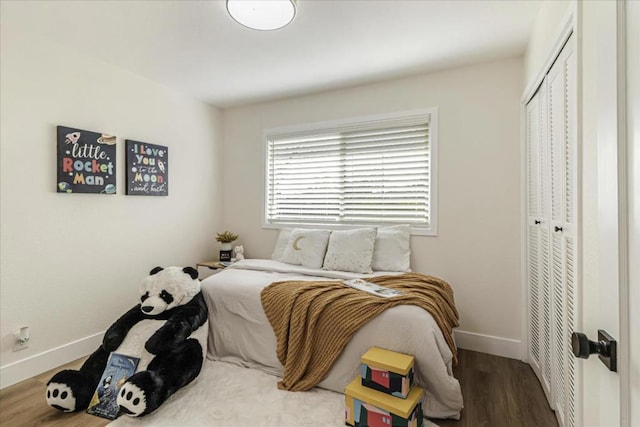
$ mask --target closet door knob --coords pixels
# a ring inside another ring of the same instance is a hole
[[[534,223],[536,225],[541,224],[541,221],[539,220],[535,220]]]
[[[556,232],[563,231],[563,227],[556,226],[554,227],[555,231]]]

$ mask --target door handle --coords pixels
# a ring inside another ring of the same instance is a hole
[[[571,338],[572,350],[575,357],[586,359],[592,354],[598,354],[599,359],[608,367],[610,371],[617,372],[617,341],[604,330],[598,330],[598,341],[592,341],[583,333],[573,332]]]
[[[541,221],[540,220],[536,220],[535,219],[534,224],[537,225],[541,224]]]
[[[555,232],[563,231],[563,227],[555,226],[554,228]]]

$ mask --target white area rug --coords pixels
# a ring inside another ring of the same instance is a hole
[[[174,394],[160,408],[150,415],[140,418],[121,417],[109,424],[109,427],[139,426],[168,427],[182,426],[187,427],[219,427],[242,426],[267,427],[321,427],[344,426],[344,398],[342,394],[316,388],[306,392],[289,392],[276,389],[278,378],[254,369],[243,368],[232,364],[207,360],[200,375],[193,383]],[[424,427],[438,427],[426,420]]]

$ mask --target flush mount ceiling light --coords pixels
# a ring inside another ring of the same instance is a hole
[[[275,30],[283,27],[290,23],[294,18],[296,13],[296,0],[227,0],[226,6],[229,13],[233,19],[242,25],[257,30]]]

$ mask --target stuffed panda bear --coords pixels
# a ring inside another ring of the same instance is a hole
[[[117,398],[120,412],[134,417],[146,415],[154,411],[171,395],[195,379],[201,370],[206,352],[207,330],[207,310],[200,288],[197,270],[191,267],[155,267],[140,285],[141,302],[128,311],[109,327],[105,334],[102,344],[85,362],[79,370],[64,370],[54,375],[47,385],[46,396],[47,403],[54,408],[66,412],[72,412],[87,408],[101,378],[111,352],[134,356],[140,359],[136,372],[120,388]]]

